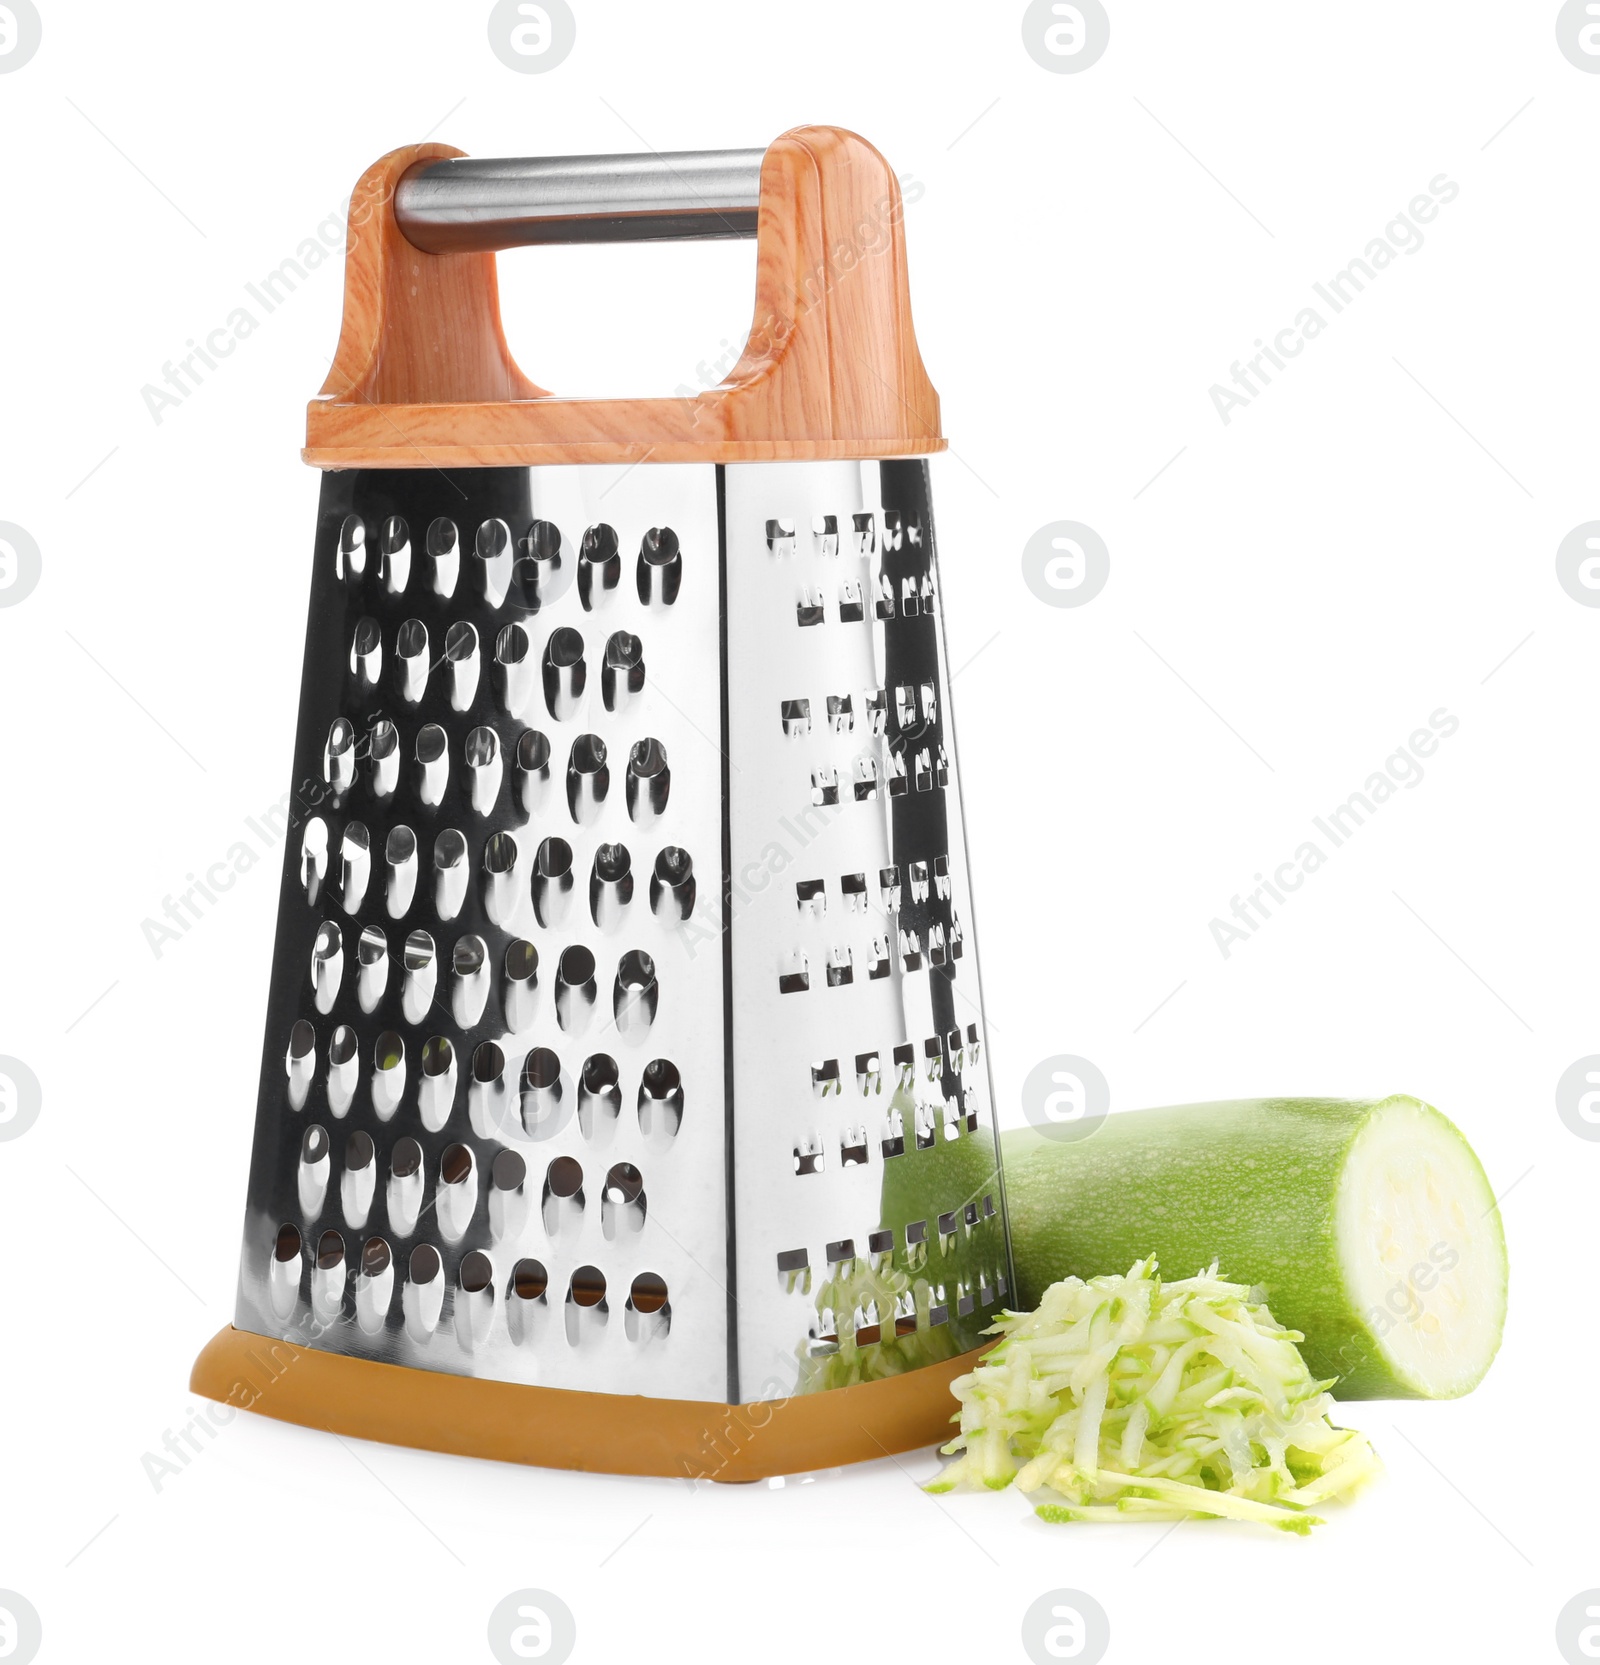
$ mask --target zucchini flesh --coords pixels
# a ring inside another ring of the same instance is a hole
[[[1037,1304],[1047,1286],[1066,1276],[1092,1277],[1152,1254],[1172,1272],[1189,1272],[1219,1261],[1229,1274],[1258,1287],[1277,1319],[1302,1334],[1304,1357],[1313,1376],[1335,1379],[1339,1398],[1450,1398],[1466,1393],[1482,1379],[1499,1347],[1508,1299],[1506,1251],[1495,1197],[1474,1152],[1449,1119],[1414,1098],[1398,1095],[1382,1100],[1282,1099],[1241,1100],[1110,1115],[1087,1139],[1060,1143],[1025,1129],[1002,1136],[1008,1207],[1020,1302]]]
[[[1046,1522],[1232,1517],[1302,1534],[1321,1521],[1310,1508],[1353,1493],[1380,1465],[1363,1435],[1331,1425],[1327,1382],[1313,1379],[1295,1345],[1299,1335],[1280,1326],[1246,1286],[1222,1281],[1215,1266],[1195,1278],[1163,1283],[1149,1258],[1124,1275],[1065,1280],[1048,1288],[1035,1313],[1006,1315],[996,1327],[1004,1338],[976,1369],[951,1384],[961,1405],[959,1434],[944,1450],[959,1457],[928,1489],[947,1492],[962,1483],[1032,1492],[1048,1486],[1060,1499],[1035,1510]]]

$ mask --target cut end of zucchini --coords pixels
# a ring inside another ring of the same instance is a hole
[[[1507,1301],[1507,1260],[1499,1212],[1487,1178],[1468,1142],[1445,1116],[1414,1099],[1397,1095],[1374,1110],[1352,1145],[1336,1199],[1336,1234],[1348,1294],[1375,1346],[1397,1379],[1425,1398],[1452,1398],[1467,1393],[1483,1378],[1499,1347]],[[1362,1361],[1343,1361],[1352,1370]]]

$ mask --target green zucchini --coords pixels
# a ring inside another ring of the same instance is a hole
[[[1088,1137],[1060,1142],[1026,1128],[1002,1135],[1006,1191],[1020,1305],[1031,1309],[1056,1280],[1108,1274],[1153,1255],[1168,1276],[1185,1277],[1219,1262],[1226,1275],[1257,1287],[1279,1323],[1303,1333],[1302,1353],[1313,1376],[1336,1379],[1340,1398],[1453,1398],[1468,1392],[1483,1378],[1500,1344],[1507,1302],[1507,1258],[1498,1207],[1477,1156],[1449,1119],[1414,1098],[1399,1095],[1381,1100],[1279,1099],[1229,1101],[1109,1115]]]

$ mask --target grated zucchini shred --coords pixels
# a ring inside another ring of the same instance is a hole
[[[959,1404],[960,1434],[942,1449],[958,1459],[925,1489],[940,1494],[964,1485],[1053,1492],[1060,1501],[1040,1504],[1036,1515],[1049,1522],[1170,1520],[1219,1517],[1258,1522],[1303,1535],[1322,1520],[1310,1508],[1351,1494],[1381,1466],[1365,1436],[1330,1423],[1332,1381],[1313,1380],[1296,1346],[1304,1337],[1279,1325],[1249,1287],[1221,1280],[1216,1264],[1193,1278],[1164,1283],[1153,1257],[1135,1264],[1126,1275],[1067,1279],[1048,1287],[1034,1313],[1008,1313],[990,1329],[1003,1337],[974,1370],[951,1383]]]

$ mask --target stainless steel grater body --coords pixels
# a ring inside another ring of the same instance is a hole
[[[338,1354],[503,1382],[728,1403],[775,1399],[889,1376],[975,1348],[1011,1286],[925,462],[905,460],[366,469],[324,474],[294,764],[293,820],[280,901],[237,1303],[237,1328]]]

